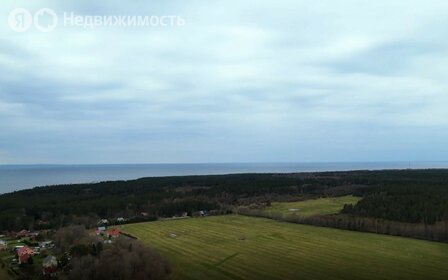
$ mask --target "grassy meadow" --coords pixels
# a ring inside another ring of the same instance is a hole
[[[290,215],[292,214],[301,216],[306,217],[318,215],[325,215],[336,214],[340,212],[345,204],[356,204],[360,199],[359,197],[349,196],[343,196],[341,197],[334,197],[314,199],[304,201],[292,202],[273,202],[270,207],[265,208],[264,211],[275,214]]]
[[[174,220],[124,225],[122,230],[137,237],[144,243],[157,249],[171,260],[173,268],[172,279],[351,279],[448,279],[448,244],[444,244],[404,238],[323,228],[282,222],[266,219],[241,216],[216,216],[214,217]]]

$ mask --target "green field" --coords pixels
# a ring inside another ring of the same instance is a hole
[[[277,202],[273,202],[271,206],[264,209],[264,211],[271,213],[280,214],[284,216],[293,214],[296,215],[306,217],[317,215],[323,215],[336,214],[340,212],[345,204],[355,204],[361,199],[353,196],[341,196],[343,197],[338,197],[322,198],[303,201],[295,202],[285,202],[281,203]]]
[[[444,244],[396,237],[347,231],[281,222],[267,219],[239,216],[216,216],[214,217],[186,219],[125,225],[121,229],[136,236],[144,243],[157,249],[171,260],[173,268],[172,279],[407,279],[448,279],[448,244]]]

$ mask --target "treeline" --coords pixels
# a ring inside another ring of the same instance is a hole
[[[348,205],[343,209],[342,213],[358,216],[369,217],[412,223],[434,224],[434,223],[448,220],[448,188],[445,184],[441,185],[436,185],[426,184],[407,186],[399,185],[388,185],[381,187],[366,188],[363,192],[364,198],[355,205]]]
[[[88,224],[96,223],[100,217],[113,219],[120,217],[138,221],[143,219],[140,213],[144,212],[151,219],[181,215],[186,212],[190,216],[193,212],[204,210],[228,214],[233,205],[241,205],[253,203],[259,201],[320,196],[334,188],[334,193],[347,193],[352,192],[352,188],[340,187],[344,182],[335,176],[317,178],[315,174],[236,174],[234,175],[199,176],[165,177],[146,178],[128,181],[115,181],[92,184],[84,184],[38,187],[32,189],[6,194],[0,196],[0,231],[11,230],[50,228],[56,228],[74,224]]]
[[[295,215],[284,216],[279,214],[271,213],[260,210],[256,210],[245,208],[240,208],[238,213],[242,215],[267,218],[288,222],[324,227],[336,228],[346,230],[365,232],[398,236],[448,243],[448,221],[438,222],[434,224],[430,225],[422,223],[406,223],[366,217],[360,217],[349,215],[334,215],[322,216],[302,217]]]
[[[157,177],[126,181],[115,181],[92,184],[82,184],[41,187],[0,195],[0,231],[12,230],[48,228],[58,228],[72,224],[95,225],[99,218],[108,218],[112,220],[122,217],[130,221],[141,221],[181,215],[185,212],[189,215],[201,210],[212,211],[217,214],[228,214],[235,206],[261,204],[271,201],[283,201],[302,200],[319,197],[346,195],[350,194],[364,197],[355,207],[346,207],[342,212],[350,216],[380,219],[419,224],[432,224],[448,220],[448,170],[387,170],[378,171],[325,172],[278,174],[242,174],[199,176]]]

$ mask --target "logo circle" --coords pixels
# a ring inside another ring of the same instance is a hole
[[[21,8],[17,8],[13,10],[12,10],[9,15],[8,22],[9,25],[12,30],[18,32],[24,32],[28,30],[31,26],[33,21],[33,18],[31,14],[27,9]]]
[[[34,25],[38,31],[43,32],[49,32],[55,29],[58,23],[58,17],[56,13],[51,9],[47,8],[42,8],[37,11],[34,15]],[[41,23],[40,20],[42,16],[50,17],[51,19],[51,23],[46,25],[46,26]]]

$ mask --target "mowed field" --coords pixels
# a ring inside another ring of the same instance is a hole
[[[306,217],[317,215],[323,215],[336,214],[340,212],[345,204],[356,204],[360,199],[359,197],[349,196],[344,196],[340,197],[336,197],[322,198],[303,201],[295,202],[273,202],[271,207],[266,207],[264,211],[272,213],[281,214],[284,216],[293,214],[301,216]]]
[[[171,261],[173,268],[171,279],[407,279],[448,279],[448,244],[443,244],[397,237],[347,231],[281,222],[267,219],[233,215],[175,220],[125,225],[120,229],[137,237],[144,243],[157,249]]]

